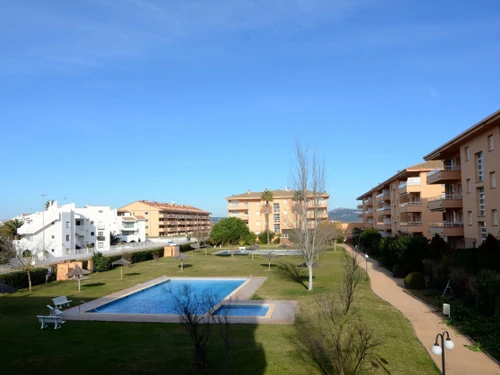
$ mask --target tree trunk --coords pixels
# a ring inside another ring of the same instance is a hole
[[[29,291],[32,292],[32,285],[30,272],[31,271],[27,270],[28,282],[29,287]]]
[[[312,262],[307,265],[309,273],[309,280],[308,287],[308,291],[312,291],[313,289],[313,271]]]

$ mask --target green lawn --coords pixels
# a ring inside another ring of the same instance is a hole
[[[23,291],[10,295],[0,295],[0,329],[2,340],[1,374],[34,374],[38,375],[58,373],[85,374],[189,374],[191,354],[190,342],[182,326],[176,324],[88,322],[68,321],[61,330],[46,329],[41,331],[35,315],[48,313],[47,304],[51,304],[51,298],[64,294],[76,304],[104,296],[162,275],[177,276],[265,276],[269,278],[257,292],[258,296],[265,299],[290,299],[299,301],[298,315],[303,319],[314,319],[314,299],[320,293],[335,288],[342,276],[341,252],[327,251],[320,259],[321,267],[315,269],[314,292],[308,292],[302,284],[282,270],[288,262],[294,266],[302,262],[298,257],[285,257],[274,261],[275,266],[268,272],[266,259],[262,257],[240,256],[233,258],[191,253],[188,262],[191,266],[180,272],[177,261],[168,258],[135,264],[130,268],[124,268],[124,279],[120,281],[120,269],[94,275],[82,283],[82,292],[77,292],[77,283],[73,281],[56,282],[34,287],[33,292]],[[232,329],[236,344],[231,354],[229,374],[314,374],[319,373],[300,354],[300,338],[296,325],[234,325]],[[357,297],[363,320],[375,329],[385,343],[379,349],[377,374],[403,375],[440,373],[417,339],[408,320],[393,307],[373,294],[364,280]],[[208,374],[219,374],[223,353],[222,341],[214,330]],[[306,270],[300,269],[305,277]]]

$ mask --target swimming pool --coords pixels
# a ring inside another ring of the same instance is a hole
[[[86,312],[91,313],[135,314],[179,314],[179,300],[183,305],[189,297],[194,305],[198,304],[196,313],[204,314],[208,312],[223,300],[232,294],[245,283],[246,279],[170,279],[140,290],[108,303],[96,307]],[[189,290],[188,294],[185,290]]]
[[[267,304],[252,305],[238,304],[232,305],[222,305],[212,314],[218,316],[246,316],[263,317],[267,317],[271,306]]]

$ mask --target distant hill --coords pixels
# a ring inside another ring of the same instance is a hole
[[[216,223],[220,221],[220,220],[224,218],[225,217],[211,217],[211,222],[215,224]]]
[[[330,211],[329,210],[328,216],[329,220],[335,221],[348,222],[362,222],[362,218],[357,216],[358,214],[362,212],[362,211],[358,209],[342,208],[336,208]]]

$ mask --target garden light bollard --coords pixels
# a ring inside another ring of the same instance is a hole
[[[366,281],[368,281],[368,273],[367,264],[369,256],[368,254],[365,254],[366,270]]]
[[[435,343],[432,348],[432,353],[436,355],[441,355],[442,357],[442,375],[446,375],[445,362],[445,349],[450,350],[454,349],[454,344],[452,340],[451,340],[448,332],[445,331],[436,335],[436,338]],[[439,345],[438,339],[441,338],[441,345]],[[444,338],[444,337],[446,334],[446,342]]]

